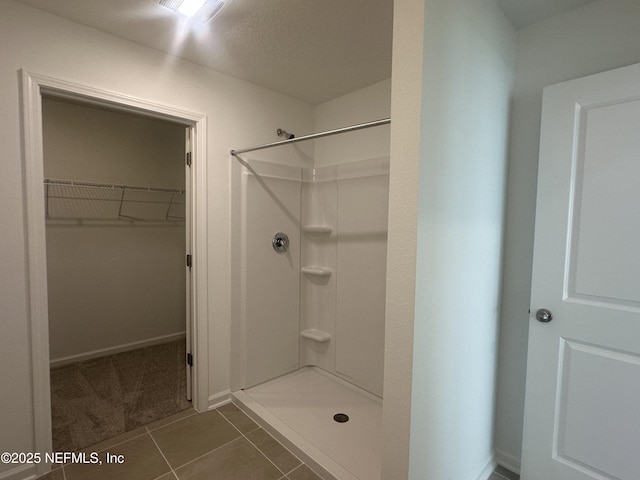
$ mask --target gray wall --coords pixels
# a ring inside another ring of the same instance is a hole
[[[128,344],[184,333],[186,318],[185,258],[185,222],[156,222],[152,223],[104,221],[106,216],[88,223],[72,202],[66,201],[67,208],[58,209],[58,215],[78,215],[86,221],[65,221],[54,218],[47,222],[47,241],[50,354],[52,361],[68,357],[96,354],[101,350],[123,348]],[[185,128],[180,125],[148,118],[51,99],[44,99],[43,107],[44,178],[185,190],[184,162]],[[104,204],[115,203],[102,200],[82,202],[92,212],[104,212]],[[142,208],[138,214],[156,218],[155,210]]]

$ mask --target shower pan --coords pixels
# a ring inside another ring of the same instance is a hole
[[[380,128],[391,121],[387,119],[301,137],[293,136],[271,144],[232,151],[233,189],[233,208],[232,351],[232,401],[307,463],[324,479],[379,480],[382,436],[382,395],[389,156],[388,149],[373,158],[327,158],[327,141],[356,145],[369,135],[389,134]],[[286,145],[313,139],[300,149]],[[279,147],[267,155],[254,152]]]

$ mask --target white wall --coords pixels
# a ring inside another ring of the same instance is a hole
[[[542,93],[544,86],[640,62],[640,4],[630,0],[602,0],[517,31],[517,60],[511,128],[506,227],[506,247],[504,263],[504,284],[502,292],[502,309],[496,442],[499,462],[518,470],[520,462],[525,381],[531,281],[531,270]]]
[[[315,130],[319,132],[377,120],[390,117],[391,101],[391,78],[327,102],[315,106]],[[390,127],[386,125],[325,138],[314,141],[314,165],[318,167],[380,157],[389,155],[389,143]]]
[[[418,181],[421,141],[422,92],[425,0],[395,0],[391,104],[390,155],[389,216],[388,226],[386,290],[383,425],[382,479],[408,479],[410,440],[412,371],[413,353],[412,349],[415,287]]]
[[[414,327],[410,462],[409,479],[484,479],[493,468],[493,434],[503,223],[510,99],[515,58],[515,32],[493,0],[428,0],[425,4],[422,144],[419,177],[418,240]]]
[[[33,451],[34,445],[28,302],[25,265],[25,240],[19,74],[20,68],[37,73],[207,115],[209,122],[206,157],[199,160],[208,162],[208,241],[209,263],[207,267],[210,289],[208,293],[209,397],[222,394],[229,389],[229,330],[230,306],[229,207],[230,149],[271,140],[275,129],[284,124],[301,125],[310,132],[313,127],[313,109],[307,104],[132,43],[7,0],[0,3],[0,63],[3,67],[0,71],[0,138],[4,159],[0,165],[0,174],[5,185],[0,191],[3,208],[3,227],[0,233],[0,255],[2,320],[0,324],[0,379],[3,385],[10,385],[0,397],[1,451]],[[13,465],[1,465],[0,474],[12,469]]]
[[[47,224],[47,259],[50,353],[52,361],[121,348],[131,344],[184,333],[186,321],[185,256],[185,222],[134,223],[58,221],[54,216]],[[43,105],[44,178],[177,189],[184,190],[184,146],[185,128],[177,124],[53,99],[44,99]],[[93,212],[104,212],[104,202],[96,200],[83,203]],[[67,201],[68,208],[57,213],[74,216],[79,210]]]

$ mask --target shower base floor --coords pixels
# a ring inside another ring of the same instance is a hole
[[[248,389],[233,393],[233,401],[246,413],[273,435],[325,479],[350,480],[379,480],[382,437],[382,400],[375,396],[315,367],[305,367],[294,372]],[[349,420],[343,423],[336,422],[333,417],[338,413],[348,414]]]

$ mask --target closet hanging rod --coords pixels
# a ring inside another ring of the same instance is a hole
[[[230,153],[232,156],[236,156],[240,154],[249,152],[297,142],[325,137],[329,136],[383,125],[392,123],[390,118],[387,118],[370,122],[359,124],[318,133],[297,137],[290,139],[274,142],[258,146],[235,150],[231,150]]]

